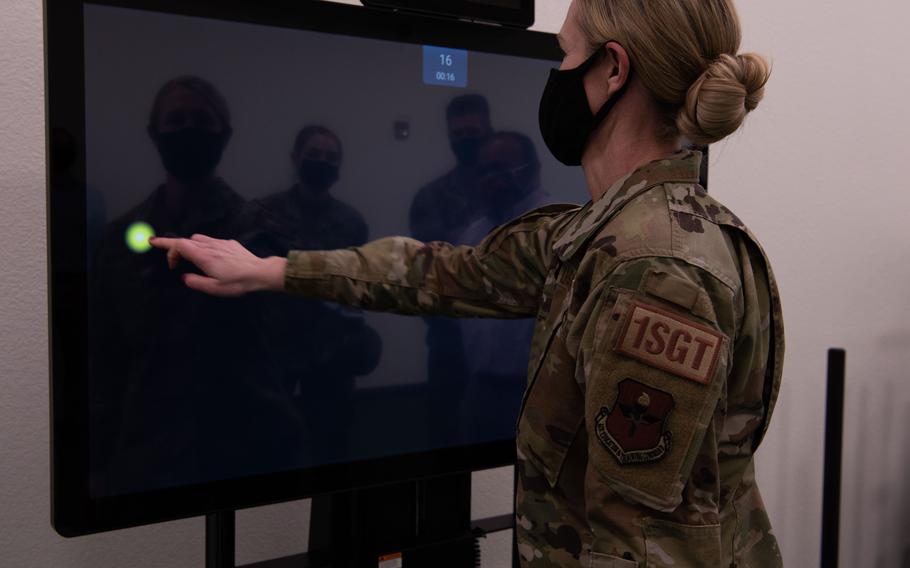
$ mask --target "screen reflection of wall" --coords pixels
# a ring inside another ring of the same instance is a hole
[[[96,497],[512,438],[523,388],[532,321],[465,321],[370,314],[319,301],[257,295],[228,301],[188,291],[179,278],[190,266],[169,271],[160,252],[132,249],[126,236],[137,227],[163,235],[203,234],[239,240],[259,255],[284,255],[290,250],[346,248],[389,234],[474,244],[496,225],[543,203],[584,200],[581,173],[561,167],[544,153],[537,126],[537,103],[551,62],[473,52],[465,54],[471,73],[464,86],[426,84],[423,46],[87,5],[85,15],[87,183],[103,199],[106,214],[89,216],[90,229],[103,232],[90,254],[92,490]]]

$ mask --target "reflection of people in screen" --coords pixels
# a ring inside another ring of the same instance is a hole
[[[478,154],[478,216],[457,239],[464,244],[475,245],[495,227],[547,202],[549,194],[541,189],[541,166],[535,146],[528,136],[515,132],[499,132],[492,135],[480,148]]]
[[[297,302],[288,297],[271,297],[266,300],[265,323],[268,342],[280,369],[286,390],[292,393],[313,435],[312,457],[319,463],[348,459],[355,377],[367,374],[376,367],[381,353],[381,340],[378,334],[366,324],[361,312],[318,301]],[[290,189],[269,196],[259,201],[269,220],[265,225],[275,233],[270,242],[275,243],[268,252],[284,256],[291,250],[324,250],[364,245],[368,238],[368,229],[364,218],[356,209],[332,196],[329,192],[338,180],[343,160],[343,146],[338,136],[326,127],[312,125],[301,129],[296,137],[290,157],[297,179]]]
[[[368,229],[364,218],[356,209],[332,196],[330,190],[338,182],[343,158],[343,148],[340,140],[334,132],[322,126],[311,125],[302,128],[296,137],[290,158],[297,180],[290,189],[264,198],[261,203],[275,220],[280,222],[294,241],[294,248],[315,249],[344,248],[365,243],[368,238]]]
[[[478,193],[478,173],[477,162],[479,149],[492,133],[489,105],[484,96],[473,94],[457,96],[449,104],[446,111],[446,121],[449,141],[456,160],[454,168],[444,175],[421,188],[413,200],[410,211],[410,229],[413,237],[424,242],[439,241],[458,243],[466,227],[479,217],[481,204]],[[464,379],[466,372],[461,334],[457,322],[447,318],[427,318],[428,375],[431,417],[435,422],[431,428],[435,444],[450,445],[458,442],[456,424],[446,416],[464,391]]]
[[[451,100],[446,112],[447,129],[451,148],[456,158],[456,164],[452,170],[421,188],[414,198],[410,212],[410,228],[413,237],[424,242],[436,241],[455,242],[461,231],[477,217],[479,205],[477,199],[477,159],[479,148],[493,132],[488,101],[482,95],[463,95]]]
[[[244,201],[215,172],[232,132],[228,103],[213,85],[198,77],[180,77],[165,84],[154,98],[147,131],[157,150],[168,177],[149,197],[107,227],[96,262],[92,313],[96,368],[92,369],[92,400],[98,415],[93,431],[95,464],[110,474],[108,479],[93,479],[99,490],[112,492],[161,487],[299,465],[301,426],[292,405],[283,394],[273,365],[264,361],[262,338],[253,324],[259,300],[251,298],[225,304],[186,289],[179,274],[160,268],[164,261],[157,250],[139,255],[128,248],[123,235],[134,222],[147,222],[161,235],[189,236],[204,233],[235,240],[248,232]]]
[[[468,385],[464,403],[471,405],[463,414],[462,424],[467,430],[467,440],[506,438],[513,437],[518,408],[526,382],[527,364],[534,327],[534,320],[457,319],[465,354],[465,368]],[[540,176],[541,165],[533,142],[526,135],[514,132],[497,132],[478,149],[478,172],[480,215],[465,231],[460,239],[464,243],[475,247],[495,227],[545,204],[549,196],[541,187]]]

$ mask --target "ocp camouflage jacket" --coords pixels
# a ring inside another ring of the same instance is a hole
[[[701,154],[684,152],[639,168],[612,186],[600,200],[582,207],[555,205],[536,210],[492,232],[478,247],[458,247],[438,242],[424,244],[408,238],[388,238],[344,251],[290,253],[286,275],[286,290],[368,309],[410,314],[538,318],[517,435],[519,481],[516,498],[516,533],[522,566],[616,568],[651,567],[777,567],[782,562],[754,477],[753,455],[766,431],[779,389],[785,345],[779,293],[765,254],[744,223],[697,185]]]

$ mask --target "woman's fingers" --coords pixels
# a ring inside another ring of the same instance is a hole
[[[175,238],[155,237],[149,237],[149,244],[155,248],[164,249],[169,249],[174,246],[174,243],[180,239]]]
[[[186,245],[182,245],[183,241],[182,239],[175,242],[174,246],[168,249],[167,256],[167,260],[169,268],[174,269],[176,268],[178,264],[183,252],[181,249],[186,249]]]
[[[225,289],[217,279],[196,274],[189,273],[184,275],[183,279],[185,284],[190,288],[210,295],[221,296],[229,296],[228,290]]]
[[[156,248],[167,251],[167,260],[169,268],[173,269],[175,268],[180,257],[178,252],[179,242],[184,239],[174,238],[152,237],[148,240],[150,245]]]
[[[184,282],[189,288],[212,295],[230,297],[238,296],[250,291],[250,273],[256,269],[260,260],[235,241],[216,239],[198,233],[189,238],[153,238],[148,241],[153,247],[166,250],[168,266],[173,270],[183,258],[197,267],[205,274],[187,274],[183,276]]]
[[[168,260],[171,268],[175,268],[181,257],[190,262],[204,271],[206,271],[206,262],[209,251],[199,242],[187,239],[180,239],[173,248],[168,251]]]
[[[213,243],[219,240],[202,234],[195,234],[191,236],[191,240],[196,242],[203,243]]]
[[[167,260],[169,268],[174,269],[182,257],[198,266],[200,262],[204,260],[204,256],[199,243],[190,239],[176,238],[163,238],[153,237],[148,241],[153,247],[167,251]]]

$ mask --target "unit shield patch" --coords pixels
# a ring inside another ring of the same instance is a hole
[[[671,433],[665,430],[666,421],[675,404],[673,397],[668,393],[645,385],[633,379],[625,379],[619,383],[617,398],[612,410],[603,406],[596,417],[595,433],[599,440],[621,465],[642,464],[660,461],[671,449]]]

